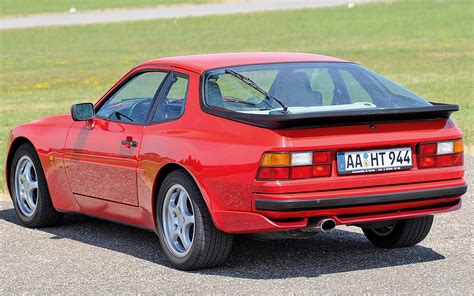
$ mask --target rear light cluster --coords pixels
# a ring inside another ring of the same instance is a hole
[[[461,139],[451,141],[444,141],[432,143],[420,143],[419,150],[419,169],[441,167],[445,167],[461,165],[463,164],[463,143]]]
[[[264,180],[278,180],[301,179],[323,177],[331,176],[332,170],[332,151],[311,151],[309,152],[275,153],[265,153],[263,156],[257,177],[257,179]]]

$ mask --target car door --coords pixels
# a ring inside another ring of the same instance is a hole
[[[75,122],[70,129],[65,146],[65,167],[70,186],[74,194],[129,205],[138,206],[137,189],[137,160],[144,127],[148,120],[154,102],[169,73],[162,71],[150,71],[133,74],[111,92],[109,96],[96,106],[96,117],[90,122]]]

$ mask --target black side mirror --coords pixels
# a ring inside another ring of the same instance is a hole
[[[95,115],[94,109],[92,103],[79,103],[81,104],[76,104],[72,105],[71,110],[72,119],[75,121],[88,121],[93,119]]]

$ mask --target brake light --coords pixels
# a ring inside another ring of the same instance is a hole
[[[332,151],[306,151],[304,152],[265,153],[262,158],[261,164],[257,175],[257,179],[264,180],[278,180],[299,179],[303,179],[321,177],[327,177],[331,176],[332,170]]]
[[[454,161],[453,165],[462,165],[463,163],[463,153],[458,153],[454,155]]]
[[[419,167],[422,168],[431,168],[436,166],[436,157],[432,156],[428,156],[430,157],[421,157],[419,163]]]
[[[332,158],[332,154],[331,151],[317,151],[313,153],[313,163],[316,164],[326,164],[331,163]]]
[[[313,166],[313,176],[316,177],[320,177],[331,176],[331,165],[315,165],[317,166]]]
[[[453,141],[443,141],[432,143],[420,143],[419,148],[419,168],[422,169],[426,168],[443,167],[455,166],[463,164],[463,144],[462,139],[458,139]]]
[[[421,156],[428,155],[435,155],[437,151],[437,144],[435,143],[429,143],[427,144],[420,144],[420,154]]]
[[[283,180],[284,179],[289,179],[290,173],[289,174],[290,170],[288,167],[283,168],[273,167],[262,167],[259,171],[259,177],[262,179],[279,179]]]
[[[292,167],[291,170],[291,178],[294,179],[300,179],[311,178],[312,176],[312,167],[310,166],[302,166],[298,167]]]

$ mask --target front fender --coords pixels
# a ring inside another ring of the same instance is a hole
[[[13,156],[17,148],[23,144],[28,143],[34,147],[39,157],[46,180],[53,205],[58,211],[71,211],[80,212],[80,209],[75,200],[70,189],[66,176],[63,159],[65,142],[69,129],[73,122],[70,115],[57,115],[36,120],[16,127],[10,132],[6,168],[5,174],[10,194],[11,194],[11,187],[9,183],[9,173]]]

